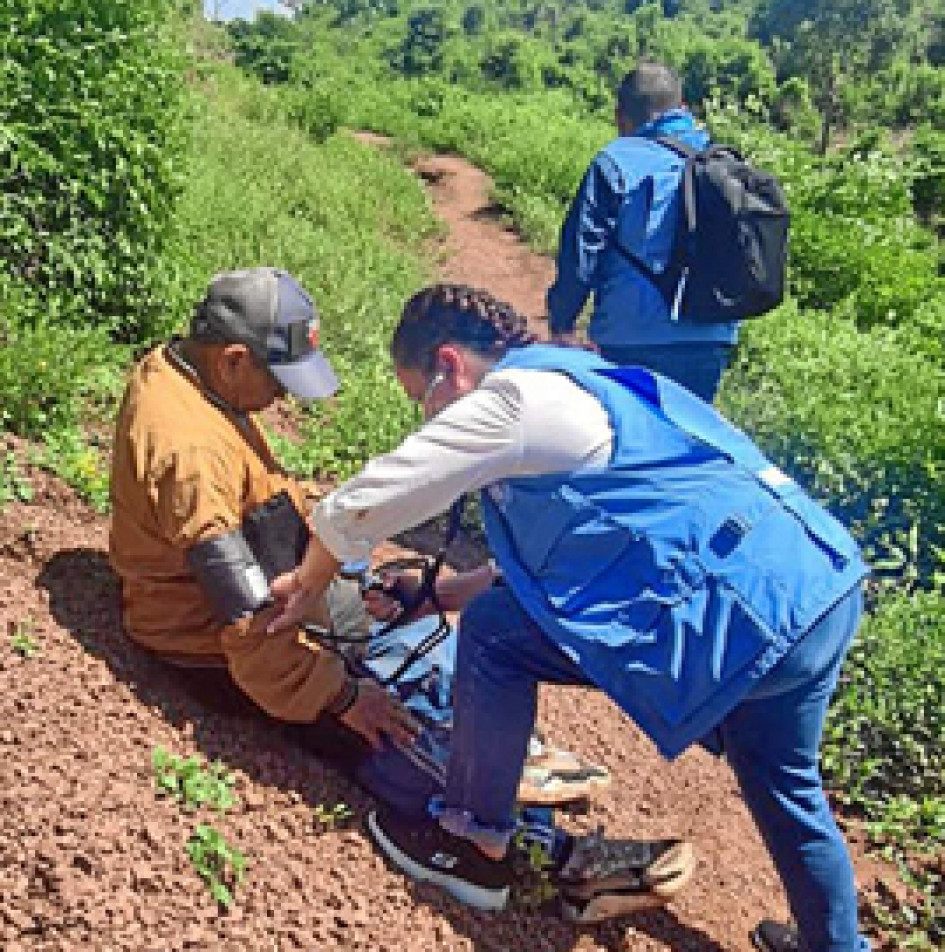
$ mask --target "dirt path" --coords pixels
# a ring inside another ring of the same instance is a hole
[[[288,746],[277,731],[250,718],[206,712],[181,689],[173,675],[131,647],[120,631],[117,587],[106,561],[107,525],[53,478],[26,467],[36,494],[30,503],[9,503],[0,513],[0,786],[0,949],[122,952],[342,950],[474,950],[478,952],[658,952],[744,952],[750,926],[762,915],[784,916],[786,911],[778,883],[725,766],[696,750],[668,766],[621,715],[599,695],[556,688],[542,694],[542,722],[551,737],[610,767],[615,785],[583,814],[563,818],[571,829],[584,831],[602,824],[613,834],[651,836],[673,833],[692,837],[700,855],[695,882],[672,908],[581,932],[551,917],[517,910],[495,915],[476,914],[388,869],[374,853],[361,829],[370,801],[342,777]],[[528,253],[489,211],[485,177],[456,158],[424,161],[437,212],[450,227],[443,275],[488,287],[532,315],[540,314],[551,263]],[[239,804],[225,815],[190,814],[154,794],[150,757],[158,744],[175,753],[219,758],[234,772]],[[246,855],[249,866],[230,912],[222,915],[191,867],[183,848],[198,821],[210,823]],[[860,882],[873,895],[879,878],[892,885],[891,872],[858,858]],[[318,821],[315,807],[351,806],[354,817],[334,827]],[[25,634],[38,644],[38,653],[26,659],[12,650],[11,637]],[[26,448],[11,440],[10,447],[22,461]]]
[[[545,314],[545,292],[555,276],[552,259],[532,253],[511,229],[505,226],[502,211],[489,200],[490,180],[485,173],[458,156],[436,155],[422,157],[415,165],[415,170],[427,185],[434,202],[436,213],[448,229],[441,248],[440,276],[443,280],[484,287],[529,317],[537,319]],[[371,133],[359,133],[355,136],[366,145],[383,146],[387,141],[384,137]]]

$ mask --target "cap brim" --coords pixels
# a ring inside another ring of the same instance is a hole
[[[320,352],[315,352],[293,363],[269,365],[271,372],[290,394],[301,400],[308,401],[329,397],[338,390],[338,381],[327,359]]]

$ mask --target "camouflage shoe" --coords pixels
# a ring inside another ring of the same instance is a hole
[[[559,890],[564,919],[581,923],[594,923],[643,909],[662,906],[671,901],[687,884],[695,868],[694,850],[690,842],[677,839],[653,840],[627,840],[605,839],[599,829],[595,834],[574,842],[571,853],[551,879]]]

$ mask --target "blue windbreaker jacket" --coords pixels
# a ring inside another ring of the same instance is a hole
[[[572,203],[562,227],[557,264],[557,278],[546,296],[550,326],[553,332],[570,332],[589,294],[595,295],[589,331],[592,341],[609,346],[646,346],[695,342],[735,343],[738,323],[700,323],[671,320],[668,305],[651,282],[614,247],[615,240],[656,271],[667,265],[679,211],[679,185],[684,163],[679,155],[651,139],[656,135],[671,135],[700,150],[708,145],[708,135],[684,108],[669,111],[634,131],[634,135],[618,137],[602,149],[593,160]]]
[[[482,491],[485,526],[490,547],[518,601],[543,631],[646,732],[665,756],[673,757],[709,733],[803,635],[867,573],[857,546],[845,529],[774,465],[745,436],[708,406],[674,383],[640,368],[618,368],[586,352],[537,345],[511,351],[497,366],[562,371],[597,398],[609,414],[614,433],[613,457],[607,469],[508,479]]]

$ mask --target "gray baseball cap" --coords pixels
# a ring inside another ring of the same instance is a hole
[[[191,321],[190,336],[194,341],[242,343],[265,364],[288,392],[305,401],[327,397],[337,391],[338,381],[327,360],[319,349],[319,319],[313,300],[296,280],[285,271],[266,266],[217,274],[211,281],[205,297],[196,307]]]

